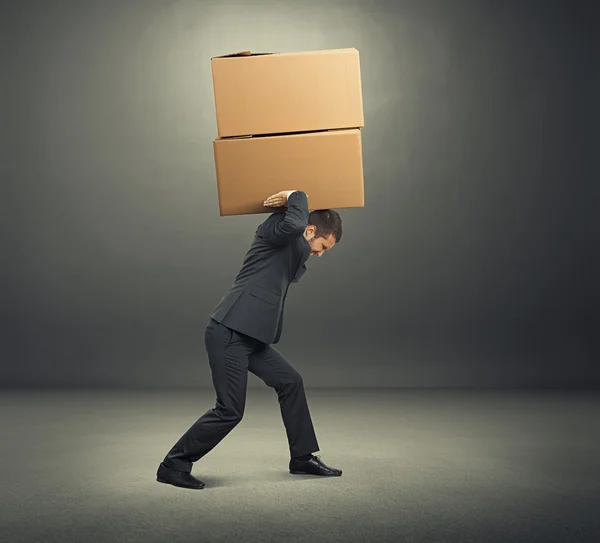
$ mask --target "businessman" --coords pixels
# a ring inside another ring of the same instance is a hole
[[[297,283],[306,270],[305,262],[313,255],[320,256],[342,239],[342,225],[340,215],[335,210],[316,210],[309,213],[307,195],[300,190],[279,192],[264,200],[264,206],[287,209],[272,213],[256,230],[254,239],[233,285],[210,315],[205,331],[205,341],[217,403],[196,421],[165,456],[157,471],[157,481],[185,488],[202,489],[205,483],[191,475],[192,465],[215,447],[242,419],[245,409],[248,370],[276,391],[290,449],[289,471],[293,474],[311,474],[323,476],[341,476],[343,471],[325,465],[319,456],[313,455],[319,448],[308,407],[301,375],[273,346],[281,337],[285,299],[290,283]]]

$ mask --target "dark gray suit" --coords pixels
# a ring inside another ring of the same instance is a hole
[[[310,255],[311,248],[303,234],[308,223],[308,201],[305,192],[297,191],[289,195],[287,212],[283,213],[274,213],[258,227],[254,240],[244,260],[242,267],[229,291],[209,316],[232,329],[269,344],[276,344],[281,337],[285,299],[290,283],[297,282],[306,270],[305,263]]]
[[[232,287],[211,313],[205,332],[205,342],[212,374],[212,380],[217,396],[215,406],[200,417],[170,450],[163,462],[167,467],[190,473],[193,463],[213,449],[242,419],[246,400],[247,371],[254,373],[276,391],[292,457],[317,452],[319,448],[310,415],[300,374],[271,344],[278,342],[281,337],[285,299],[290,283],[297,282],[306,270],[305,263],[310,255],[311,248],[303,234],[308,223],[308,200],[305,192],[297,191],[289,195],[287,212],[272,213],[256,230],[255,237]]]

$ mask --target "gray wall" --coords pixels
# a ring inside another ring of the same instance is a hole
[[[211,386],[203,339],[207,316],[234,280],[261,216],[219,217],[212,149],[216,128],[209,58],[244,49],[279,52],[348,47],[360,50],[366,126],[363,132],[366,208],[342,210],[345,239],[323,258],[310,261],[304,279],[289,290],[284,333],[278,347],[302,373],[307,386],[575,386],[600,384],[592,348],[591,303],[598,304],[595,251],[600,240],[594,213],[591,133],[586,98],[592,97],[592,26],[582,4],[566,2],[468,1],[307,2],[151,1],[108,2],[82,1],[3,2],[5,85],[3,186],[9,187],[2,218],[9,234],[3,261],[2,329],[4,353],[0,384],[7,386]],[[252,375],[249,386],[265,386]]]

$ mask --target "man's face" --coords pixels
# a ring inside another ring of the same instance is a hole
[[[332,248],[335,244],[335,238],[332,233],[326,238],[321,237],[315,238],[316,227],[309,225],[305,230],[304,236],[307,240],[311,248],[310,257],[315,255],[320,257],[323,253],[325,251]]]

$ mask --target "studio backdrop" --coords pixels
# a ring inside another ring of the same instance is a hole
[[[212,387],[203,339],[208,315],[233,282],[256,229],[267,215],[220,217],[212,143],[217,131],[210,58],[238,51],[286,52],[355,47],[359,51],[365,122],[362,132],[365,208],[339,209],[344,225],[343,240],[320,258],[311,259],[303,279],[289,289],[282,340],[276,346],[302,373],[306,387],[585,386],[600,384],[591,349],[591,304],[598,300],[592,247],[598,248],[598,229],[593,227],[591,149],[587,97],[591,97],[591,29],[583,14],[566,2],[379,1],[365,2],[224,2],[216,1],[36,2],[23,0],[4,8],[2,39],[5,71],[2,176],[8,188],[2,219],[8,242],[3,257],[3,360],[1,386]],[[251,376],[250,387],[265,385]]]

